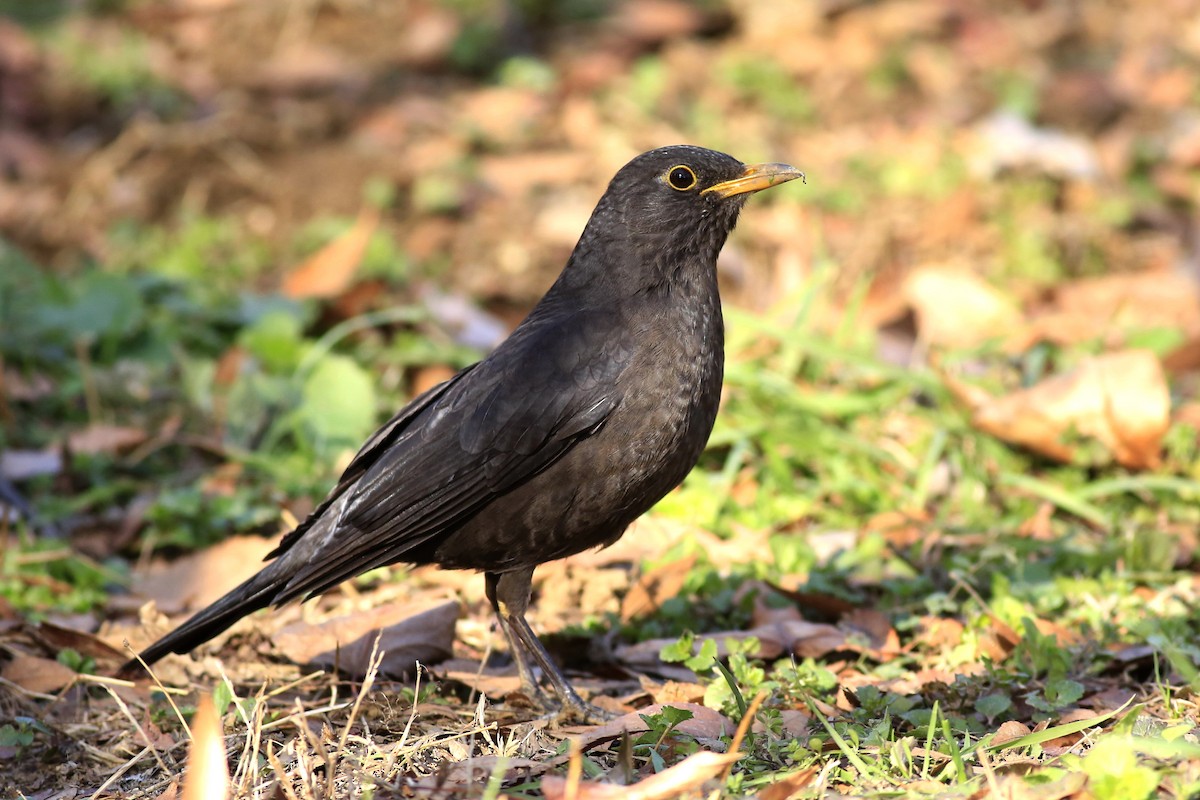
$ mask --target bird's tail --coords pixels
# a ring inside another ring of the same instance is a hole
[[[150,665],[170,653],[185,653],[226,630],[244,616],[272,604],[285,586],[286,579],[279,561],[275,561],[210,605],[197,613],[177,628],[152,644],[140,653],[140,659],[133,659],[125,663],[117,673],[117,677],[132,678],[142,674],[141,662]]]

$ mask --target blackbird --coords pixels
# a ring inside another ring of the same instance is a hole
[[[380,565],[401,563],[483,571],[487,596],[507,637],[526,696],[545,705],[533,667],[539,666],[565,714],[586,719],[596,715],[570,685],[525,620],[537,565],[617,541],[629,524],[676,486],[696,463],[715,423],[723,373],[723,322],[715,267],[717,257],[750,193],[804,176],[790,165],[772,163],[747,166],[727,154],[692,146],[668,146],[641,154],[618,171],[598,203],[562,273],[525,320],[487,357],[412,400],[365,443],[324,501],[269,554],[261,571],[140,653],[147,665],[170,653],[186,653],[257,609],[315,596]],[[123,666],[121,675],[137,674],[137,660]]]

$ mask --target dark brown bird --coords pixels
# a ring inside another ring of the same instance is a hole
[[[615,542],[630,523],[677,485],[697,462],[715,421],[723,373],[723,324],[716,275],[716,259],[749,194],[804,175],[784,163],[747,166],[726,154],[691,146],[671,146],[644,153],[622,167],[603,194],[561,275],[525,320],[489,356],[414,399],[368,440],[320,506],[282,540],[260,572],[141,653],[145,663],[193,649],[256,609],[312,597],[373,568],[402,562],[483,571],[488,597],[507,637],[527,695],[541,700],[533,665],[539,666],[566,713],[585,718],[594,715],[549,656],[525,619],[535,567],[542,563]],[[136,674],[136,660],[122,667],[123,674]]]

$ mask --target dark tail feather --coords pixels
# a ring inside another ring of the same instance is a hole
[[[243,617],[255,611],[270,606],[286,582],[279,577],[278,561],[271,564],[212,604],[192,616],[189,620],[142,651],[139,657],[149,666],[169,653],[185,653],[226,630]],[[117,677],[132,678],[142,674],[142,667],[138,659],[132,659],[124,664],[117,673]]]

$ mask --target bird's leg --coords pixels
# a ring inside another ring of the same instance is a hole
[[[544,695],[538,684],[528,657],[509,620],[502,611],[497,592],[501,577],[501,573],[485,572],[485,594],[495,612],[502,631],[509,645],[510,654],[516,664],[521,683],[521,691],[531,699],[544,706]]]
[[[530,627],[525,617],[530,598],[533,568],[512,572],[486,574],[488,595],[506,632],[524,684],[533,679],[528,662],[529,656],[537,663],[561,704],[560,716],[577,719],[585,722],[606,720],[613,716],[580,698]]]

